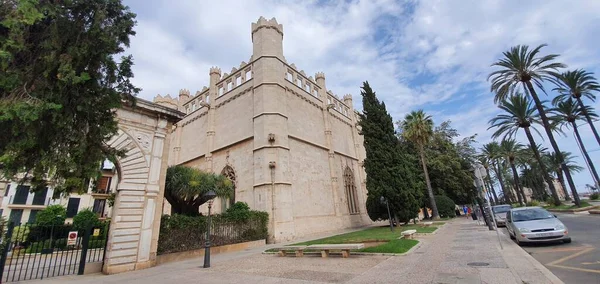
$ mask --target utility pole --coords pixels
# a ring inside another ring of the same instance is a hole
[[[497,227],[494,214],[489,200],[488,200],[483,192],[485,189],[483,185],[483,179],[487,174],[484,168],[481,164],[477,163],[475,166],[475,183],[478,189],[482,188],[478,191],[480,196],[483,195],[484,200],[486,200],[489,207],[489,214],[491,218],[491,222],[488,223],[488,228],[491,230],[495,230],[501,250],[503,248]],[[484,215],[485,217],[485,210]],[[481,203],[480,206],[481,208]]]

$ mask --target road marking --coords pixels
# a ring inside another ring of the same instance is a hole
[[[549,266],[566,269],[574,270],[578,271],[583,272],[597,273],[600,274],[600,270],[588,269],[574,267],[562,265],[559,265],[559,263],[566,261],[595,250],[595,248],[589,248],[573,254],[554,261],[547,264]]]
[[[597,262],[583,262],[580,264],[585,265],[589,265],[600,264],[600,261],[595,261]]]
[[[530,251],[533,253],[542,253],[557,252],[561,252],[578,251],[583,250],[588,248],[590,247],[574,247],[572,248],[564,248],[552,249],[536,251]]]

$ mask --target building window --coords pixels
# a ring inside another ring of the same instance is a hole
[[[300,88],[302,88],[302,80],[299,78],[297,78],[296,85]]]
[[[242,80],[241,76],[237,76],[235,82],[236,80],[236,86],[237,86],[241,85],[242,81]]]
[[[16,225],[20,225],[23,212],[23,209],[12,209],[9,216],[9,222],[13,222]]]
[[[194,101],[192,104],[192,112],[196,110],[196,104]]]
[[[236,177],[234,169],[230,166],[228,165],[223,168],[221,175],[222,175],[231,181],[233,185],[233,193],[231,198],[229,198],[229,202],[224,201],[223,205],[223,210],[224,210],[235,203],[236,180]]]
[[[75,216],[77,213],[79,208],[80,198],[69,198],[66,215],[67,218],[71,218]]]
[[[105,217],[104,214],[105,209],[106,205],[106,199],[96,199],[95,201],[94,199],[93,212],[97,214],[98,214],[99,217]]]
[[[98,181],[97,189],[97,193],[106,194],[110,193],[110,186],[112,179],[112,177],[106,176],[102,176]]]
[[[33,200],[32,205],[45,205],[46,198],[47,196],[48,189],[47,187],[37,192],[35,192]]]
[[[13,200],[12,204],[26,204],[29,193],[30,186],[18,185]]]
[[[231,91],[233,89],[233,85],[232,81],[228,81],[230,82],[227,82],[227,91]]]
[[[289,70],[286,74],[286,79],[291,82],[293,81],[293,76],[291,72]]]
[[[352,170],[347,166],[344,172],[344,181],[345,193],[349,211],[350,214],[355,214],[359,213],[359,208],[357,196],[356,187],[354,181],[354,176]]]
[[[247,81],[251,79],[252,77],[252,73],[250,69],[246,70],[246,75],[245,73],[246,81]]]
[[[28,223],[31,224],[35,223],[37,214],[40,210],[31,210],[28,220]]]
[[[218,97],[222,96],[224,91],[223,86],[219,86],[218,89]]]

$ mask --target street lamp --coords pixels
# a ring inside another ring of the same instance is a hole
[[[212,190],[211,190],[204,194],[204,197],[208,199],[208,215],[207,226],[205,244],[204,264],[203,268],[209,268],[210,266],[210,238],[211,216],[211,211],[213,200],[216,196],[216,193]]]
[[[380,199],[381,203],[385,203],[387,207],[389,221],[390,223],[390,228],[393,233],[393,225],[390,211],[389,207],[389,203],[388,203],[386,198],[383,196],[381,196]]]

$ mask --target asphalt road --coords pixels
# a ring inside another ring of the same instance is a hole
[[[558,217],[567,227],[572,239],[572,243],[568,244],[529,244],[521,247],[546,267],[564,282],[568,284],[573,283],[600,283],[600,215],[587,215],[561,214],[555,213]]]

